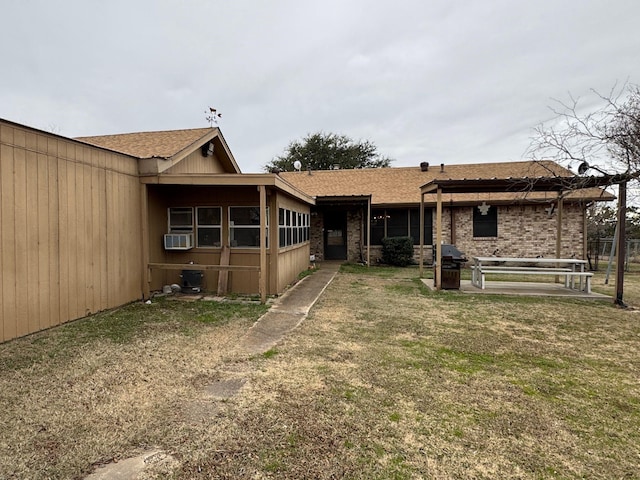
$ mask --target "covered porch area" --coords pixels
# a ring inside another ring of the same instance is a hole
[[[305,229],[314,200],[273,174],[247,174],[163,175],[141,177],[143,264],[144,268],[143,291],[146,299],[153,290],[161,290],[164,285],[181,284],[181,275],[201,275],[203,290],[216,292],[219,296],[229,293],[259,295],[263,303],[268,295],[280,294],[309,264],[309,241]]]
[[[328,261],[346,261],[370,265],[371,249],[366,240],[370,236],[371,214],[371,195],[354,195],[352,196],[326,196],[316,197],[315,206],[311,208],[311,254],[315,255],[317,260]]]

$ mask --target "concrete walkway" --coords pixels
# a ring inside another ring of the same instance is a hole
[[[309,311],[338,272],[341,263],[329,262],[323,262],[315,273],[306,277],[296,284],[275,301],[270,310],[266,313],[252,326],[241,340],[237,352],[243,354],[254,355],[266,352],[276,344],[288,333],[297,327],[306,317]]]
[[[242,355],[257,355],[267,351],[279,342],[305,319],[309,311],[338,272],[341,263],[323,262],[315,273],[306,277],[292,287],[276,300],[271,307],[247,332],[241,339],[235,351]],[[129,480],[141,478],[167,478],[180,462],[165,452],[156,449],[144,452],[137,456],[98,467],[95,472],[87,476],[84,480]],[[239,372],[229,372],[228,377],[205,387],[205,391],[214,400],[227,399],[233,397],[246,383],[245,372]],[[209,416],[211,412],[199,405],[202,414]]]

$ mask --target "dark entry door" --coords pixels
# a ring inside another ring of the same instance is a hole
[[[334,211],[325,212],[324,219],[324,245],[325,259],[330,260],[347,260],[347,237],[346,233],[347,221],[346,212]]]

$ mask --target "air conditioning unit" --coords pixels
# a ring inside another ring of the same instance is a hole
[[[165,250],[188,250],[193,248],[193,233],[172,233],[164,235],[164,246]]]

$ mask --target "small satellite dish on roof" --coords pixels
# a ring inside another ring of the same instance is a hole
[[[589,163],[585,161],[583,161],[578,167],[578,173],[581,175],[585,174],[590,167]]]
[[[302,164],[301,163],[299,160],[296,160],[293,165],[296,171],[300,171],[301,169]]]

